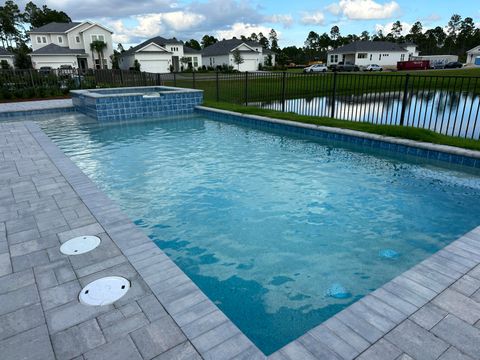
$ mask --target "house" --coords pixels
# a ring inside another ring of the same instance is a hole
[[[467,64],[470,64],[479,66],[480,64],[480,45],[468,51],[467,52]]]
[[[14,54],[3,48],[0,48],[0,63],[6,62],[9,66],[10,68],[14,68]],[[0,69],[2,68],[0,65]]]
[[[370,64],[375,64],[386,67],[396,67],[398,61],[406,61],[411,58],[419,55],[415,44],[408,43],[400,44],[384,41],[357,41],[340,47],[328,52],[327,61],[327,66],[334,65],[342,61],[348,62],[360,66],[367,66]]]
[[[202,66],[202,57],[200,51],[187,47],[180,41],[174,38],[168,39],[158,36],[147,40],[121,54],[119,61],[119,68],[126,70],[135,67],[135,60],[140,66],[141,71],[156,73],[165,73],[171,70],[178,71],[188,68],[192,68],[197,69]]]
[[[272,65],[275,65],[275,54],[268,50],[264,49],[260,43],[253,41],[246,41],[234,38],[229,40],[222,40],[203,49],[202,53],[203,65],[214,67],[226,65],[231,66],[241,71],[255,71],[259,70],[259,64],[264,65],[268,64],[268,59],[270,55],[272,60]],[[234,53],[238,50],[244,62],[238,65],[234,62]]]
[[[69,66],[84,70],[88,68],[112,68],[112,63],[110,58],[113,53],[112,31],[102,25],[89,21],[82,22],[58,23],[53,22],[40,27],[32,29],[28,32],[33,50],[31,54],[32,64],[35,69],[43,67],[49,67],[53,69]],[[97,40],[102,41],[107,45],[103,50],[103,60],[100,56],[97,52],[90,49],[90,44]]]

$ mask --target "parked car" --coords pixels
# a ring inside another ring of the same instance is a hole
[[[39,72],[42,75],[48,75],[52,72],[52,68],[48,66],[42,66],[44,67],[40,67]]]
[[[327,72],[328,69],[326,65],[324,64],[314,64],[303,69],[303,73],[322,72]]]
[[[335,70],[336,71],[345,71],[343,72],[352,71],[358,71],[360,70],[359,66],[349,62],[340,62],[336,65]]]
[[[446,69],[463,68],[463,64],[459,62],[447,62],[449,63],[445,64],[444,68]]]
[[[397,70],[401,71],[412,70],[428,70],[430,67],[430,61],[428,60],[411,60],[407,61],[401,61],[397,62]]]
[[[383,67],[380,66],[376,64],[372,64],[368,65],[365,69],[365,71],[383,71]]]

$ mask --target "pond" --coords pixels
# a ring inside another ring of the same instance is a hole
[[[479,112],[480,108],[480,98],[478,94],[447,91],[423,91],[419,90],[409,94],[405,97],[406,103],[404,121],[404,125],[428,129],[447,135],[478,139],[480,138]],[[335,118],[354,121],[368,122],[377,124],[400,125],[404,93],[399,91],[393,92],[383,92],[336,96],[335,101]],[[333,100],[331,96],[322,96],[320,97],[309,97],[285,100],[284,109],[281,101],[249,103],[249,105],[269,109],[296,113],[301,115],[316,116],[331,116],[332,104]]]

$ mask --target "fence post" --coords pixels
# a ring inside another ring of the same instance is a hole
[[[331,118],[334,118],[335,116],[336,97],[337,85],[337,73],[338,72],[334,71],[333,76],[333,86],[332,93],[331,112]]]
[[[77,72],[78,78],[79,89],[82,89],[82,77],[81,70],[79,67]]]
[[[162,85],[161,78],[161,74],[159,73],[156,74],[157,80],[156,78],[157,82],[157,85],[160,85],[158,86]]]
[[[404,90],[402,104],[401,114],[400,121],[400,125],[402,126],[404,125],[405,115],[407,105],[408,97],[408,89],[410,74],[407,73],[405,79]]]
[[[248,71],[246,71],[245,74],[245,91],[244,95],[245,99],[244,98],[245,102],[245,106],[248,106]]]
[[[196,83],[195,70],[192,70],[192,77],[193,85],[193,89],[196,89]]]
[[[35,90],[35,84],[33,76],[32,71],[30,68],[29,71],[30,79],[32,83],[32,86]]]
[[[281,98],[282,104],[282,112],[285,112],[285,108],[286,94],[286,71],[284,71],[282,75],[282,100]]]
[[[176,73],[177,72],[173,72],[174,86],[175,88],[177,86]]]
[[[120,81],[122,86],[124,86],[124,83],[123,70],[120,69],[119,71],[120,73]]]
[[[216,101],[219,102],[219,73],[217,69],[216,74]]]

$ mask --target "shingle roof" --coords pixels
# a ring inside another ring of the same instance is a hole
[[[182,42],[174,38],[170,39],[167,39],[160,36],[158,36],[153,38],[149,39],[134,47],[129,49],[122,54],[122,55],[126,55],[131,54],[146,46],[151,43],[155,43],[155,44],[160,46],[163,47],[167,44],[183,44]]]
[[[14,54],[3,48],[0,48],[0,56],[14,56]]]
[[[32,52],[31,54],[36,55],[70,55],[85,54],[85,50],[83,49],[71,49],[67,47],[61,47],[55,44],[49,44]]]
[[[229,40],[223,40],[209,46],[203,49],[202,54],[204,56],[213,56],[229,54],[231,51],[243,43],[251,47],[262,47],[258,42],[250,41],[244,41],[240,39],[231,39]]]
[[[185,45],[183,46],[184,54],[201,54],[201,52],[202,51],[198,50],[185,46]]]
[[[81,24],[80,22],[60,23],[54,22],[52,22],[37,28],[30,30],[30,33],[63,33]]]
[[[375,52],[379,51],[392,52],[402,52],[406,51],[400,44],[384,41],[357,41],[352,43],[342,46],[329,52],[330,54],[343,53],[368,52]]]

